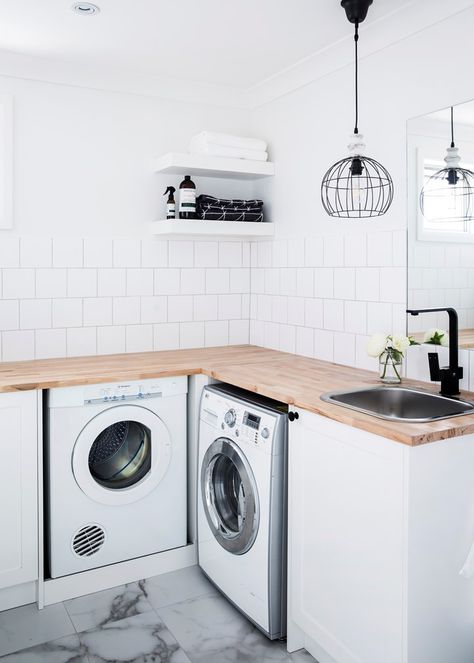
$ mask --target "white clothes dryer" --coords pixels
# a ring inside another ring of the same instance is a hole
[[[272,639],[286,636],[286,540],[287,406],[237,388],[224,385],[212,385],[204,388],[201,403],[199,441],[198,484],[198,557],[200,567],[221,592],[262,631]]]
[[[54,578],[187,545],[187,444],[186,439],[187,377],[177,377],[129,382],[50,389],[47,398],[46,427],[47,523],[50,576]]]

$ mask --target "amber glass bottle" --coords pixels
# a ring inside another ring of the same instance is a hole
[[[179,219],[196,219],[196,187],[190,176],[186,175],[179,188]]]

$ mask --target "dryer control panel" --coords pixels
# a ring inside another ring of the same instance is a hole
[[[281,451],[275,448],[276,433],[277,429],[286,423],[286,415],[236,399],[228,395],[205,389],[201,405],[201,419],[216,429],[223,436],[234,439],[240,443],[246,443],[267,453],[277,454]]]

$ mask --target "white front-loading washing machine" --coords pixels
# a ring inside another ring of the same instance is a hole
[[[280,638],[286,635],[286,509],[287,407],[269,399],[226,385],[211,385],[203,389],[200,413],[198,480],[198,553],[199,565],[208,577],[226,597],[270,638]]]
[[[186,439],[187,377],[172,377],[151,380],[50,389],[48,393],[46,418],[47,536],[50,576],[54,578],[187,545],[187,444]]]

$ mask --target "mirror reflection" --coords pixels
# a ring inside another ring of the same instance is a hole
[[[454,307],[459,316],[459,346],[474,350],[474,100],[409,120],[407,128],[408,188],[408,309]],[[408,332],[418,341],[448,345],[448,317],[442,312],[413,317],[408,315]]]

